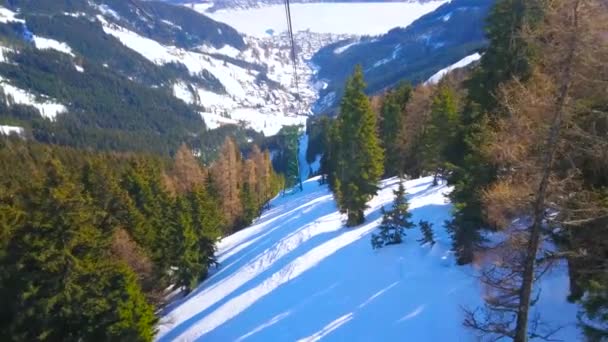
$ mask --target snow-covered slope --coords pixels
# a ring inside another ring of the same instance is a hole
[[[293,70],[288,58],[287,36],[283,35],[258,39],[247,38],[247,49],[240,51],[227,45],[219,49],[208,46],[201,46],[193,50],[164,45],[152,39],[144,37],[121,26],[108,22],[100,15],[97,19],[102,22],[105,32],[119,39],[122,43],[156,64],[182,63],[193,76],[209,73],[219,81],[224,88],[225,92],[203,88],[193,83],[181,81],[173,85],[174,95],[187,103],[203,107],[201,114],[211,129],[226,123],[241,123],[269,135],[275,134],[284,126],[304,123],[309,111],[310,104],[316,100],[316,94],[308,82],[311,72],[304,62],[304,58],[311,56],[320,46],[300,57],[299,75],[302,79],[300,86],[302,101],[298,102],[295,96],[295,85],[293,81]],[[266,76],[271,82],[263,81]]]
[[[221,267],[197,289],[184,299],[169,306],[161,320],[157,340],[162,341],[329,341],[475,341],[474,333],[464,328],[462,306],[474,307],[480,304],[482,293],[474,268],[455,266],[449,249],[451,241],[442,227],[443,220],[448,219],[451,206],[443,196],[451,190],[446,185],[433,187],[430,177],[406,182],[414,222],[423,219],[434,224],[438,242],[433,246],[419,246],[416,240],[421,236],[417,230],[408,232],[405,243],[375,251],[371,248],[370,235],[377,227],[381,218],[380,207],[390,205],[397,179],[382,181],[380,194],[369,202],[366,225],[345,229],[330,192],[315,179],[304,182],[304,191],[272,200],[270,209],[252,226],[222,240],[218,252]],[[578,332],[572,323],[576,321],[575,306],[566,302],[568,279],[564,268],[559,268],[544,277],[541,299],[534,310],[542,310],[544,317],[564,326],[557,337],[567,341],[579,340]]]
[[[11,85],[7,80],[0,76],[0,88],[3,94],[6,95],[6,105],[9,106],[16,104],[32,106],[38,110],[41,116],[53,120],[59,114],[66,112],[67,108],[62,104],[58,103],[54,100],[42,95],[38,96],[38,97],[31,93],[23,89]]]
[[[425,83],[435,84],[439,82],[443,77],[453,70],[456,69],[465,67],[478,60],[482,57],[478,52],[473,54],[465,57],[459,61],[439,71],[428,79]]]

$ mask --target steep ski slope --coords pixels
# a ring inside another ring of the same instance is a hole
[[[373,251],[370,244],[370,236],[381,220],[380,208],[391,203],[397,179],[383,181],[381,192],[369,204],[366,224],[356,228],[344,228],[330,191],[312,178],[303,184],[305,191],[273,200],[272,207],[251,227],[226,238],[219,244],[220,269],[185,299],[169,307],[159,325],[158,341],[315,341],[321,339],[331,341],[473,341],[476,337],[462,326],[462,306],[480,305],[482,295],[473,267],[455,267],[449,250],[450,242],[441,225],[449,216],[450,205],[443,196],[450,190],[447,186],[431,187],[430,177],[406,182],[414,221],[424,219],[434,223],[439,242],[432,247],[417,245],[420,234],[417,230],[409,232],[404,244]],[[575,306],[564,302],[568,286],[566,273],[559,269],[544,278],[542,296],[538,306],[544,317],[565,325],[559,337],[567,341],[578,340],[577,331],[570,323],[575,321]]]

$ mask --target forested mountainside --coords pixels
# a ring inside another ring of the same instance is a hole
[[[295,97],[280,81],[289,82],[280,72],[268,67],[280,63],[279,49],[263,54],[264,48],[255,41],[246,42],[242,36],[229,26],[214,21],[188,8],[155,1],[82,0],[66,1],[49,1],[6,0],[0,14],[0,43],[2,50],[0,65],[3,110],[0,114],[0,124],[24,128],[26,134],[37,141],[87,148],[126,151],[147,151],[167,154],[174,153],[182,142],[187,142],[193,149],[217,151],[223,140],[223,136],[212,144],[206,132],[220,123],[245,123],[243,128],[233,128],[243,140],[259,138],[259,134],[246,129],[253,122],[264,129],[266,115],[280,116],[279,120],[268,120],[275,134],[283,124],[300,122],[291,103]]]
[[[405,28],[396,28],[379,37],[365,37],[358,40],[346,40],[325,47],[315,54],[312,61],[318,68],[317,79],[328,83],[314,109],[317,114],[335,107],[343,92],[344,82],[357,64],[361,65],[368,85],[367,92],[372,95],[386,88],[393,87],[402,80],[407,80],[414,84],[423,82],[440,69],[456,62],[483,49],[487,43],[484,32],[485,18],[495,0],[455,0],[443,5],[433,12],[424,16]]]

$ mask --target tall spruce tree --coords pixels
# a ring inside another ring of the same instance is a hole
[[[279,133],[282,139],[283,159],[285,163],[285,188],[288,189],[296,186],[302,191],[302,182],[299,161],[299,140],[301,125],[293,126],[284,127]]]
[[[201,273],[201,278],[206,277],[209,267],[217,265],[217,261],[215,256],[216,248],[216,242],[220,239],[225,221],[220,209],[219,201],[214,198],[207,190],[206,186],[200,186],[189,194],[194,229],[198,240],[198,248],[203,269]]]
[[[380,112],[381,116],[380,133],[382,141],[382,145],[385,151],[385,159],[384,164],[385,176],[389,177],[399,175],[403,172],[403,157],[400,153],[403,149],[401,145],[400,133],[402,132],[405,118],[405,107],[411,96],[412,88],[409,84],[405,83],[393,90],[388,92],[384,97]]]
[[[440,86],[433,98],[431,110],[430,119],[423,138],[424,140],[423,154],[424,168],[433,174],[433,185],[437,185],[437,179],[441,175],[449,168],[449,160],[454,160],[451,151],[455,139],[458,134],[460,127],[460,119],[455,92],[446,84]]]
[[[176,243],[174,247],[177,249],[178,255],[175,266],[175,284],[176,286],[185,288],[186,292],[191,291],[198,283],[201,278],[205,268],[201,259],[201,254],[199,248],[199,240],[194,227],[191,213],[192,211],[190,204],[184,197],[176,197],[174,210],[175,216],[173,224],[176,224]]]
[[[364,91],[366,86],[363,79],[363,73],[361,67],[357,66],[353,75],[347,82],[337,121],[337,134],[339,138],[334,147],[335,167],[334,173],[335,177],[333,188],[337,194],[337,199],[341,212],[347,215],[347,226],[355,226],[364,222],[364,211],[367,206],[367,201],[377,193],[378,188],[377,184],[383,172],[384,153],[380,145],[376,123],[376,116],[372,110],[369,100]]]

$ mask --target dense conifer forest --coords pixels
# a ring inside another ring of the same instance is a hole
[[[268,153],[254,147],[244,160],[233,139],[227,138],[222,148],[222,156],[207,169],[193,155],[190,149],[183,145],[172,159],[150,155],[127,153],[104,153],[26,142],[18,138],[4,138],[0,141],[1,179],[0,184],[0,282],[1,300],[0,335],[19,341],[46,340],[80,341],[105,340],[150,341],[154,335],[155,309],[163,306],[170,289],[191,290],[207,276],[209,269],[217,266],[214,254],[217,240],[251,223],[270,199],[282,186],[282,178],[273,172]]]

